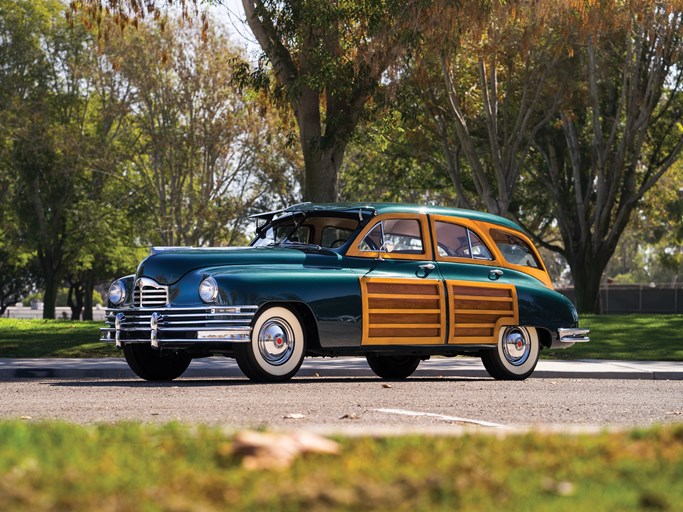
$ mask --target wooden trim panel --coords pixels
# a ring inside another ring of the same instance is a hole
[[[518,325],[518,304],[515,285],[496,283],[464,282],[456,280],[446,280],[450,306],[450,324],[448,344],[495,344],[498,340],[498,332],[503,325]]]
[[[362,319],[362,345],[412,344],[443,344],[446,332],[446,319],[444,290],[441,281],[437,279],[412,279],[360,277],[363,314]]]

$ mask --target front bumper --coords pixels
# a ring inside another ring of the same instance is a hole
[[[106,318],[107,327],[101,329],[101,341],[115,343],[118,348],[124,343],[149,343],[153,348],[188,346],[206,343],[212,344],[226,342],[232,343],[250,341],[252,328],[251,323],[259,306],[215,306],[213,307],[190,307],[138,308],[106,309]]]
[[[570,347],[575,343],[585,343],[590,341],[588,335],[590,331],[589,329],[577,328],[559,328],[553,338],[551,349],[566,348]]]

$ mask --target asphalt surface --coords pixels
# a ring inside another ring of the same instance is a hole
[[[323,434],[368,435],[423,434],[456,435],[472,431],[503,433],[541,429],[568,432],[597,432],[608,429],[683,422],[683,363],[623,361],[540,361],[532,377],[523,382],[495,381],[488,376],[478,358],[436,358],[422,363],[411,379],[389,382],[376,378],[362,358],[307,359],[296,377],[284,384],[254,384],[244,377],[232,358],[195,359],[182,377],[170,383],[149,383],[134,376],[123,359],[0,359],[0,418],[32,420],[63,420],[82,424],[125,421],[158,422],[176,421],[217,425],[228,430],[263,427],[273,430],[312,430]]]
[[[679,380],[683,380],[683,362],[596,360],[584,360],[566,361],[540,360],[530,379],[561,379],[565,378],[602,379]],[[123,358],[79,359],[12,359],[0,358],[0,380],[13,379],[49,378],[66,379],[121,379],[136,378]],[[363,358],[307,358],[296,377],[375,377]],[[422,362],[413,377],[484,378],[489,378],[479,358],[436,358]],[[244,376],[233,359],[217,357],[194,360],[182,378],[237,378]]]
[[[0,381],[0,417],[28,421],[59,420],[85,424],[131,421],[150,423],[180,422],[215,425],[230,431],[246,428],[285,430],[303,429],[325,434],[339,433],[345,435],[437,434],[458,435],[465,431],[500,433],[524,431],[531,429],[598,432],[606,429],[640,427],[683,421],[683,380],[589,379],[532,378],[521,382],[500,381],[474,377],[432,377],[418,376],[402,381],[388,382],[372,377],[297,377],[283,384],[254,384],[242,377],[200,378],[183,377],[169,383],[153,383],[134,378],[96,379],[21,378]]]

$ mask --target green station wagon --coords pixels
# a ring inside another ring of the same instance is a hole
[[[115,281],[108,290],[107,327],[102,329],[102,340],[122,348],[130,368],[145,380],[171,380],[182,375],[193,358],[220,355],[234,357],[244,374],[256,382],[283,382],[296,374],[306,356],[364,356],[372,370],[382,379],[408,378],[422,361],[432,356],[479,355],[488,373],[496,379],[523,380],[533,373],[542,349],[566,348],[576,342],[588,342],[588,330],[578,328],[578,316],[572,302],[553,290],[546,268],[531,241],[513,221],[481,212],[441,207],[395,204],[301,204],[255,216],[256,236],[249,248],[154,248],[134,274]]]

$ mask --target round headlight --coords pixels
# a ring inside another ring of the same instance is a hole
[[[108,296],[109,301],[114,305],[119,305],[125,301],[126,295],[125,287],[121,281],[116,281],[111,284],[109,289]]]
[[[204,302],[208,303],[213,302],[216,300],[218,293],[218,285],[216,281],[213,277],[207,277],[200,283],[199,288],[199,293],[200,297]]]

